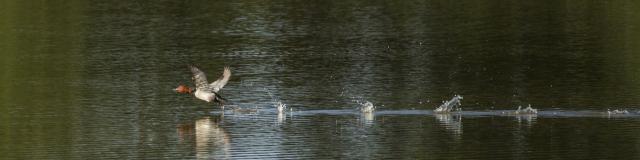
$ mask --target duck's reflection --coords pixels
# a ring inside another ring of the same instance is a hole
[[[434,115],[439,122],[448,130],[452,131],[453,133],[453,135],[460,136],[461,136],[463,132],[462,125],[462,116],[458,114],[455,114],[447,113],[445,114],[434,114]]]
[[[189,143],[190,140],[195,140],[195,142],[191,141],[191,142],[195,143],[196,158],[200,159],[221,158],[228,158],[230,149],[230,136],[224,129],[220,127],[223,119],[223,115],[219,115],[221,116],[213,117],[208,116],[197,120],[193,123],[183,124],[178,126],[177,130],[180,137],[180,141],[183,142]]]

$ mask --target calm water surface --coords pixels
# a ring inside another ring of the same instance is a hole
[[[458,2],[450,1],[183,1],[95,1],[0,1],[0,159],[241,159],[245,158],[308,159],[344,158],[349,159],[610,159],[640,159],[640,4],[635,1],[537,1],[533,2],[483,1]],[[196,64],[214,80],[221,72],[223,66],[231,66],[233,75],[222,93],[229,101],[224,111],[217,106],[171,91],[179,84],[192,85],[188,64]],[[456,94],[464,96],[462,111],[449,114],[434,114],[432,110]],[[518,106],[531,105],[540,111],[537,115],[508,115]],[[363,102],[372,102],[377,108],[375,113],[365,114],[356,111]],[[293,110],[277,115],[274,104],[283,102]],[[259,109],[251,113],[233,112],[234,107]],[[627,110],[627,114],[608,114],[607,110]]]

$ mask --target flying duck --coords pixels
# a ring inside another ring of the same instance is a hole
[[[218,91],[226,85],[231,75],[231,71],[230,71],[229,67],[225,67],[222,75],[215,81],[211,83],[208,83],[205,73],[196,67],[190,64],[189,68],[193,74],[192,78],[195,84],[195,90],[184,85],[180,85],[176,88],[174,90],[179,93],[184,93],[189,94],[194,93],[195,97],[199,99],[203,100],[207,102],[215,102],[220,104],[224,104],[225,99],[221,97]]]

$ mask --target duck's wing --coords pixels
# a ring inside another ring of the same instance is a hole
[[[217,92],[226,85],[231,75],[231,72],[228,66],[223,68],[225,69],[224,70],[222,75],[215,81],[208,85],[216,92]]]
[[[189,67],[193,75],[193,79],[197,89],[202,89],[210,87],[207,85],[208,83],[205,73],[203,72],[195,66],[191,65],[189,65]]]

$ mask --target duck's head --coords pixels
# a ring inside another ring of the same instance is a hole
[[[174,89],[177,93],[190,94],[192,91],[192,89],[184,85],[179,85],[178,87]]]

